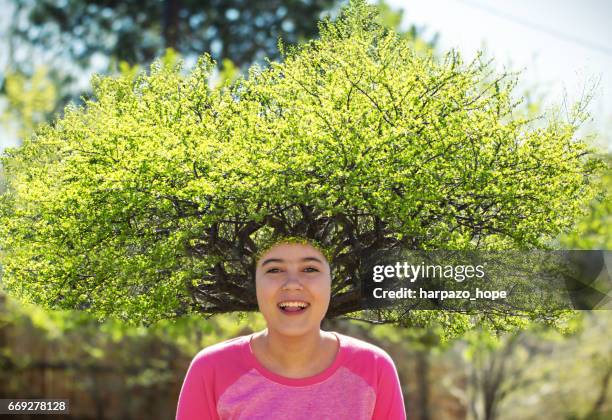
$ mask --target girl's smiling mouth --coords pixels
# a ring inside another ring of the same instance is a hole
[[[298,300],[289,300],[281,302],[277,305],[282,312],[289,315],[298,314],[304,312],[310,305],[309,303],[304,301]]]

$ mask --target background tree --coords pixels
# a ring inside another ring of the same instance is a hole
[[[71,416],[80,419],[102,419],[107,418],[138,419],[147,416],[153,418],[172,418],[176,412],[176,404],[185,373],[193,356],[204,347],[261,328],[266,323],[258,313],[241,320],[236,314],[224,314],[208,320],[187,317],[151,327],[130,327],[113,320],[101,323],[81,311],[48,311],[33,305],[26,305],[0,293],[0,370],[3,376],[0,386],[0,398],[26,398],[63,396],[71,401]]]
[[[268,69],[250,68],[249,77],[220,90],[208,88],[213,62],[205,55],[187,76],[171,58],[153,64],[150,75],[133,73],[117,78],[98,78],[94,84],[94,98],[81,108],[72,107],[54,125],[43,128],[21,148],[9,151],[5,160],[8,188],[2,199],[2,248],[6,250],[4,282],[8,288],[25,298],[50,307],[82,308],[102,317],[114,315],[131,322],[150,322],[191,312],[207,314],[255,310],[253,256],[272,236],[303,235],[319,241],[332,252],[335,266],[329,318],[362,310],[359,276],[360,262],[379,249],[489,249],[499,247],[529,248],[545,246],[561,232],[569,229],[594,193],[590,180],[599,165],[575,133],[584,115],[581,103],[566,117],[554,115],[536,122],[523,117],[512,95],[514,79],[506,74],[496,75],[480,60],[465,65],[457,53],[448,53],[442,61],[414,51],[410,44],[376,23],[376,13],[362,1],[356,1],[334,22],[321,24],[321,38],[285,52],[283,62],[272,62]],[[373,321],[406,324],[422,318],[406,311],[380,311],[364,315]],[[458,330],[468,322],[459,315],[441,314],[449,328]]]
[[[198,55],[205,51],[211,51],[217,61],[228,58],[241,67],[266,56],[273,57],[278,53],[276,46],[279,37],[292,44],[316,36],[316,24],[322,13],[334,7],[337,2],[333,0],[281,1],[261,1],[219,0],[212,2],[202,2],[186,0],[143,1],[124,1],[120,2],[71,0],[67,1],[48,0],[44,1],[15,0],[15,17],[12,21],[11,34],[14,38],[14,48],[24,42],[28,45],[36,45],[48,50],[52,56],[74,59],[81,66],[88,67],[94,54],[127,62],[131,65],[149,63],[167,48],[172,48],[185,56]]]
[[[11,71],[29,77],[36,73],[36,57],[44,55],[46,64],[52,64],[51,75],[54,82],[62,87],[67,87],[78,79],[83,70],[93,69],[103,73],[114,67],[121,62],[147,66],[169,47],[188,59],[194,58],[206,51],[219,63],[231,60],[232,65],[242,68],[265,58],[278,59],[279,55],[277,44],[281,37],[286,44],[296,44],[316,36],[318,19],[327,14],[335,14],[339,5],[346,2],[335,0],[286,0],[264,1],[221,0],[207,3],[182,0],[112,2],[73,0],[66,1],[52,0],[43,1],[15,0],[13,14],[7,31],[9,59]],[[399,31],[403,12],[393,11],[383,0],[378,1],[383,23]],[[424,42],[419,38],[417,27],[411,26],[403,35],[426,47],[432,45],[436,41]],[[72,86],[72,92],[63,91],[62,108],[69,99],[76,100],[82,92]]]
[[[51,80],[47,77],[48,71],[45,67],[39,67],[35,71],[32,77],[28,79],[22,74],[18,73],[9,73],[5,74],[5,97],[7,101],[6,109],[0,116],[0,121],[6,125],[16,125],[18,137],[22,139],[29,137],[39,125],[50,120],[52,111],[54,110],[57,100],[57,92],[56,87]]]
[[[219,1],[207,3],[179,0],[133,2],[85,1],[81,0],[59,1],[54,0],[44,1],[16,0],[5,7],[12,16],[4,34],[7,62],[4,75],[0,74],[0,96],[10,96],[11,79],[19,78],[24,82],[39,81],[44,69],[44,82],[55,89],[55,100],[51,111],[46,111],[48,116],[61,113],[69,101],[80,103],[82,96],[91,94],[87,80],[92,72],[100,74],[117,74],[122,65],[147,67],[169,47],[193,64],[202,52],[210,52],[214,60],[226,69],[245,70],[254,62],[263,63],[265,57],[279,59],[278,41],[281,37],[287,45],[298,43],[316,36],[318,19],[325,14],[336,14],[340,0],[279,1]],[[431,49],[437,38],[424,42],[414,24],[405,31],[400,28],[403,13],[392,10],[383,0],[379,0],[377,7],[381,12],[381,23],[396,30],[404,37],[412,41],[417,49]],[[6,108],[10,114],[19,113],[10,100]]]
[[[470,409],[472,419],[503,419],[524,418],[597,420],[610,417],[610,379],[612,375],[610,344],[600,338],[610,333],[612,318],[609,311],[585,311],[568,318],[564,328],[559,330],[553,330],[533,324],[523,331],[496,337],[491,331],[476,330],[469,333],[452,348],[454,352],[461,352],[464,360],[460,368],[447,372],[454,379],[445,381]],[[467,377],[467,387],[457,387],[457,378]]]
[[[48,66],[50,79],[58,89],[59,96],[55,113],[60,112],[69,101],[79,101],[85,90],[88,76],[93,71],[104,74],[116,73],[120,62],[148,67],[154,58],[161,56],[167,47],[194,61],[202,52],[210,52],[217,63],[229,59],[239,67],[245,68],[255,61],[262,61],[264,57],[278,57],[277,41],[281,37],[288,43],[294,44],[313,37],[317,33],[316,23],[324,13],[333,13],[339,0],[282,0],[266,1],[218,0],[211,2],[201,2],[190,0],[138,1],[123,1],[47,0],[43,1],[15,0],[5,5],[7,12],[12,12],[6,32],[7,72],[21,75],[27,79],[33,76],[40,64]]]

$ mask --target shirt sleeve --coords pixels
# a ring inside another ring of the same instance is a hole
[[[406,415],[403,397],[398,375],[394,364],[389,355],[384,355],[387,357],[381,357],[380,362],[378,381],[378,386],[375,406],[372,420],[406,420]]]
[[[216,404],[212,390],[212,383],[207,374],[209,372],[205,368],[205,359],[197,357],[191,363],[184,380],[180,393],[177,407],[176,420],[219,420],[216,408]]]

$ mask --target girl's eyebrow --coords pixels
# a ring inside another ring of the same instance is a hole
[[[264,261],[261,265],[262,267],[267,264],[270,263],[276,262],[281,263],[285,261],[282,259],[274,258],[270,258],[265,260]],[[307,261],[315,261],[322,264],[324,263],[318,258],[314,257],[306,257],[301,260],[302,262]]]
[[[283,260],[281,259],[273,258],[269,258],[271,259],[266,259],[261,265],[262,267],[267,264],[269,263],[276,262],[283,262]]]
[[[301,260],[302,261],[315,261],[320,263],[323,264],[323,263],[319,258],[313,257],[306,257]]]

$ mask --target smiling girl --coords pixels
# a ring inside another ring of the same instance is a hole
[[[205,348],[196,355],[189,368],[182,387],[177,408],[176,420],[215,419],[351,419],[401,420],[406,418],[399,380],[393,361],[385,351],[369,343],[335,332],[321,330],[321,323],[329,307],[331,291],[331,268],[328,260],[314,243],[291,238],[278,242],[266,250],[257,260],[255,280],[258,305],[268,327],[259,332],[239,337]]]

